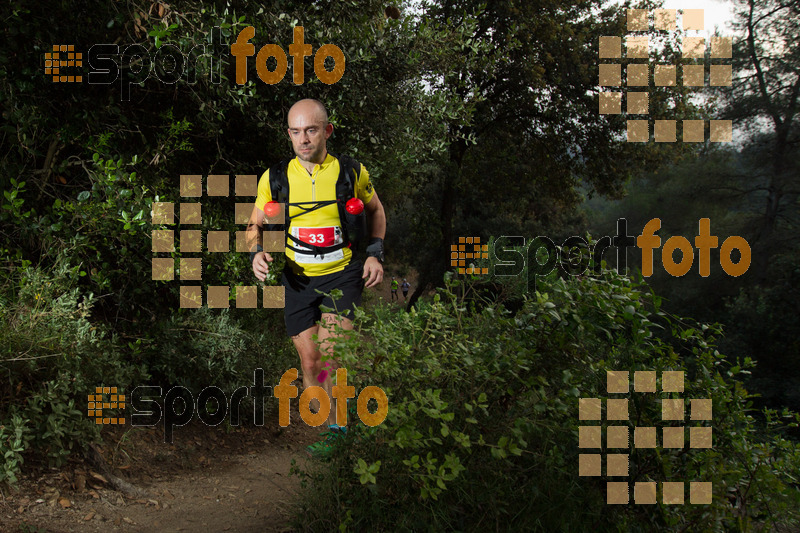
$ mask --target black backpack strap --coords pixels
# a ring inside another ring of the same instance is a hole
[[[269,170],[269,176],[270,188],[272,200],[286,205],[286,214],[288,217],[289,186],[288,175],[288,166],[292,159],[286,159],[274,165]],[[266,229],[270,231],[278,231],[282,229],[283,224],[268,224]]]
[[[345,155],[337,156],[333,155],[338,159],[340,167],[340,172],[336,190],[337,201],[346,203],[351,198],[356,197],[356,191],[357,181],[361,171],[361,166],[359,162],[352,158]]]
[[[357,196],[357,181],[360,175],[361,169],[361,164],[353,158],[346,155],[339,155],[331,154],[339,160],[340,171],[336,186],[336,194],[337,202],[345,246],[350,246],[357,243],[360,232],[356,231],[358,223],[359,217],[363,218],[366,215],[354,216],[348,214],[345,208],[347,201]]]
[[[289,197],[288,165],[289,165],[292,159],[286,159],[269,168],[269,176],[272,200],[282,203],[288,203]]]

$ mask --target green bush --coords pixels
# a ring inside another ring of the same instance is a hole
[[[180,385],[196,392],[209,385],[217,386],[226,391],[252,382],[254,369],[263,368],[266,378],[277,380],[287,368],[298,364],[290,341],[276,319],[277,312],[249,309],[218,310],[204,308],[196,310],[178,310],[166,320],[153,325],[148,345],[142,351],[154,381],[165,386]]]
[[[732,326],[724,344],[731,351],[755,354],[758,366],[748,382],[749,386],[761,393],[760,402],[770,407],[787,406],[793,409],[800,409],[800,359],[796,354],[800,353],[800,316],[797,312],[797,303],[800,298],[800,285],[796,281],[800,275],[800,250],[791,250],[776,255],[770,260],[767,282],[760,285],[742,287],[736,297],[727,302],[723,320]]]
[[[2,456],[3,462],[0,471],[0,482],[16,483],[18,474],[24,461],[22,454],[29,446],[30,438],[30,430],[25,421],[19,414],[15,414],[4,422],[9,425],[0,425],[0,456]]]
[[[53,465],[60,465],[71,452],[99,439],[99,428],[85,412],[85,398],[96,386],[132,383],[146,376],[145,370],[130,360],[120,339],[110,333],[106,327],[91,320],[92,307],[96,300],[93,294],[82,294],[77,286],[78,268],[59,260],[49,272],[39,268],[18,269],[6,280],[0,301],[0,369],[4,377],[0,387],[0,451],[3,456],[2,480],[14,482],[26,451],[33,449]]]
[[[141,384],[183,385],[195,393],[207,386],[214,385],[229,393],[239,387],[251,385],[255,368],[263,368],[266,380],[277,380],[287,368],[298,365],[289,340],[278,326],[277,313],[266,310],[237,309],[227,310],[195,310],[177,309],[167,320],[139,325],[139,334],[131,327],[124,333],[114,332],[108,324],[93,316],[95,296],[80,289],[80,269],[59,255],[53,268],[18,268],[8,277],[0,292],[0,369],[4,378],[0,385],[0,465],[0,481],[15,482],[26,455],[37,455],[52,465],[60,465],[72,453],[100,440],[102,427],[86,414],[86,397],[98,386],[119,386],[124,393]]]
[[[659,299],[646,287],[608,270],[602,276],[559,278],[554,274],[539,280],[539,291],[526,297],[515,315],[496,303],[481,302],[470,284],[453,285],[408,314],[383,307],[358,317],[357,333],[334,348],[357,392],[366,384],[380,386],[389,396],[389,410],[385,422],[374,429],[355,423],[328,463],[300,473],[308,490],[298,511],[297,527],[386,531],[514,529],[563,531],[744,530],[798,523],[800,503],[796,474],[800,466],[799,446],[779,433],[797,418],[789,413],[767,413],[767,427],[761,427],[749,412],[751,398],[739,381],[752,368],[752,361],[730,362],[714,348],[721,329],[661,313]],[[603,452],[578,449],[578,397],[605,398],[607,370],[674,370],[685,370],[685,393],[631,393],[629,411],[629,435],[635,426],[683,425],[661,421],[660,397],[712,398],[712,422],[685,421],[686,426],[710,424],[713,429],[713,449],[631,449],[628,481],[712,481],[714,498],[710,505],[688,505],[669,505],[606,505],[605,478],[578,477],[578,454]]]

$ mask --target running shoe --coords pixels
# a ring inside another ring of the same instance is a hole
[[[329,426],[327,431],[323,432],[319,435],[325,438],[308,446],[307,448],[307,452],[310,456],[324,460],[330,458],[337,440],[344,436],[347,429],[346,427],[340,426],[334,424]]]

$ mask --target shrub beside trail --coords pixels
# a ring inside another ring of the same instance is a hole
[[[707,531],[769,529],[798,524],[800,503],[797,473],[800,469],[800,446],[783,436],[798,418],[790,412],[752,413],[749,395],[739,381],[755,363],[751,360],[730,361],[715,349],[722,328],[668,315],[660,310],[660,299],[643,285],[608,270],[601,277],[540,278],[538,292],[526,296],[513,314],[500,303],[481,300],[471,282],[454,283],[407,314],[383,306],[359,315],[357,333],[334,348],[357,392],[369,384],[381,387],[389,397],[388,419],[374,429],[355,422],[351,412],[351,428],[328,462],[299,473],[308,489],[300,500],[297,527],[312,528],[388,531],[462,530],[633,531],[674,530]],[[578,448],[578,425],[607,424],[603,408],[603,422],[579,422],[578,398],[628,397],[629,420],[610,423],[628,427],[631,450],[628,481],[712,481],[713,497],[711,505],[690,505],[687,482],[685,505],[606,505],[606,480],[622,481],[626,478],[578,477],[578,453],[627,453],[623,450],[587,450]],[[607,370],[635,371],[685,370],[684,393],[636,393],[611,395],[606,392]],[[687,429],[684,449],[633,449],[633,427],[656,427],[660,446],[662,426],[712,426],[713,448],[689,449]],[[685,398],[685,421],[662,421],[661,398]],[[713,420],[704,422],[690,420],[690,398],[712,398]]]
[[[255,368],[262,368],[269,379],[276,378],[295,361],[288,350],[289,342],[285,335],[275,333],[277,313],[249,310],[177,310],[160,320],[130,323],[122,330],[93,315],[98,297],[79,286],[80,268],[71,266],[61,255],[52,268],[28,267],[15,269],[0,288],[0,455],[0,482],[15,483],[25,461],[34,457],[51,466],[60,466],[72,454],[85,452],[90,444],[101,443],[103,426],[87,415],[87,397],[98,386],[116,386],[126,394],[139,385],[158,385],[165,391],[176,384],[188,388],[196,398],[202,388],[214,385],[227,392],[252,384]],[[104,411],[104,416],[126,416],[128,411]],[[252,419],[242,409],[243,420]]]

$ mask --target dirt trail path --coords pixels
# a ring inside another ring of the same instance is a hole
[[[299,478],[290,474],[292,460],[302,467],[308,460],[304,448],[319,438],[319,429],[304,425],[295,411],[290,426],[281,429],[276,420],[268,420],[263,427],[238,428],[228,434],[220,427],[207,427],[195,422],[175,429],[174,444],[164,443],[161,429],[137,428],[104,436],[107,444],[100,449],[107,462],[114,465],[114,474],[147,491],[149,497],[136,499],[127,498],[110,488],[106,480],[86,463],[76,461],[59,470],[41,469],[26,476],[15,491],[4,490],[0,505],[0,532],[27,533],[105,532],[111,531],[136,532],[253,532],[292,531],[289,524],[290,508],[298,496]]]
[[[98,448],[115,475],[148,492],[146,498],[128,498],[112,489],[97,469],[76,458],[60,469],[28,464],[17,488],[10,490],[0,485],[0,533],[104,533],[118,531],[134,533],[169,532],[235,533],[292,532],[290,524],[291,507],[298,497],[300,479],[290,473],[293,458],[302,469],[309,461],[304,448],[319,439],[320,429],[307,427],[298,416],[296,402],[292,402],[291,425],[280,429],[276,413],[268,414],[265,426],[237,428],[228,433],[221,427],[207,427],[195,420],[186,426],[175,428],[173,444],[165,444],[161,425],[154,428],[108,427],[103,430],[104,445]],[[392,273],[402,282],[398,272],[391,272],[373,298],[391,303],[389,284]],[[414,290],[417,278],[413,271],[406,275]],[[398,290],[401,302],[394,302],[400,310],[404,306],[402,292]]]

